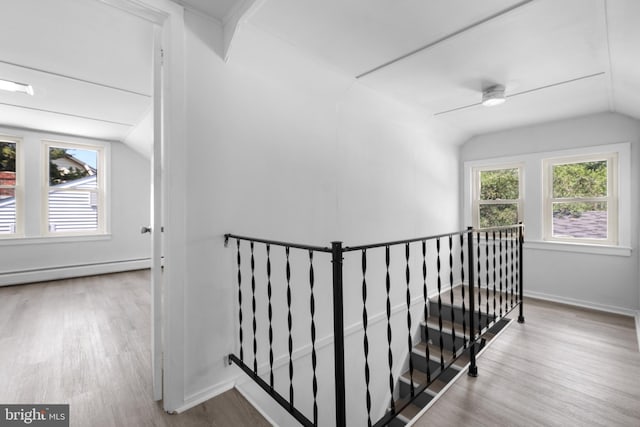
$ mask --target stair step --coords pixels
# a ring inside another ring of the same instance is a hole
[[[409,421],[417,416],[423,408],[425,406],[419,406],[412,403],[411,403],[398,415],[398,419],[399,418],[406,423],[410,422]]]
[[[439,396],[451,381],[466,367],[470,360],[469,349],[465,349],[455,362],[448,367],[440,375],[440,365],[439,361],[440,347],[433,342],[427,343],[423,341],[416,345],[412,351],[412,357],[421,358],[414,361],[426,361],[425,352],[427,348],[438,358],[435,368],[431,372],[431,378],[436,378],[423,392],[418,394],[413,402],[398,415],[389,426],[404,426],[414,418],[425,407],[433,400],[439,398]],[[396,407],[406,403],[410,398],[412,377],[415,390],[428,382],[426,372],[415,367],[419,365],[414,362],[413,378],[408,371],[403,373],[398,379],[399,392],[400,398],[396,403]],[[478,354],[486,342],[491,341],[512,320],[504,318],[494,323],[482,336],[482,341],[475,344]],[[446,364],[454,354],[447,352],[449,359],[445,358]],[[429,322],[423,322],[423,326],[427,326]]]
[[[465,308],[464,317],[463,314],[462,307],[458,306],[453,306],[453,317],[452,315],[452,308],[450,304],[442,303],[442,320],[451,322],[453,318],[456,325],[462,325],[463,318],[468,326],[470,322],[470,313],[468,305]],[[482,326],[486,324],[488,318],[491,322],[494,318],[491,311],[488,317],[484,311],[484,307],[476,307],[474,311],[474,323],[481,322]],[[431,301],[429,307],[429,318],[437,322],[439,310],[436,302]],[[480,312],[480,320],[478,318]],[[499,308],[497,312],[499,315]]]
[[[443,348],[450,351],[453,349],[453,344],[454,342],[452,334],[452,327],[455,327],[456,334],[455,345],[456,349],[459,349],[463,347],[464,343],[462,336],[462,326],[443,320],[442,333],[440,330],[437,320],[435,322],[430,318],[425,324],[423,321],[421,328],[421,339],[426,342],[427,332],[428,327],[428,331],[429,341],[438,347],[438,353],[439,351],[439,344],[440,338],[442,335],[443,344]]]
[[[445,288],[440,294],[442,306],[442,317],[447,320],[451,320],[451,310],[453,305],[454,316],[457,323],[461,323],[462,319],[462,307],[463,303],[462,294],[462,290],[464,287],[465,295],[464,301],[465,309],[465,318],[468,324],[469,314],[469,286],[457,285],[453,287],[454,301],[451,305],[451,288]],[[476,321],[477,317],[478,311],[483,312],[486,306],[486,288],[482,288],[480,300],[478,297],[478,289],[474,288]],[[516,302],[516,296],[511,297],[511,293],[503,290],[503,292],[497,290],[495,294],[495,298],[498,305],[496,313],[500,312],[499,302],[501,296],[504,302],[509,300],[509,306],[511,301]],[[429,315],[437,319],[439,311],[437,302],[438,296],[429,298]],[[493,303],[494,295],[492,287],[490,290],[490,320],[493,320],[492,311],[493,313]],[[487,314],[482,314],[481,323],[486,326]]]

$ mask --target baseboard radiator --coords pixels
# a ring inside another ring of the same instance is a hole
[[[466,230],[438,235],[366,245],[346,246],[338,241],[324,247],[262,239],[230,234],[225,235],[225,245],[234,249],[235,286],[237,290],[237,348],[228,361],[238,366],[303,426],[402,425],[433,396],[432,390],[463,367],[472,376],[479,374],[475,356],[484,344],[486,335],[506,321],[505,316],[519,307],[518,321],[523,322],[523,224],[513,226]],[[359,324],[359,332],[345,337],[345,320]],[[332,351],[317,348],[320,338],[326,342],[327,336],[333,341]],[[309,350],[308,357],[295,356],[303,346]]]

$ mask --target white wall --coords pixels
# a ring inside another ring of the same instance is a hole
[[[475,137],[465,143],[461,150],[461,162],[506,157],[525,162],[525,224],[527,228],[526,239],[529,243],[541,239],[540,205],[542,184],[539,164],[528,160],[537,157],[531,154],[626,142],[631,143],[630,162],[630,182],[622,183],[631,188],[630,200],[624,212],[630,223],[620,240],[632,250],[599,254],[552,250],[542,245],[525,245],[524,260],[525,275],[524,280],[525,295],[529,295],[630,314],[639,309],[638,244],[638,206],[640,195],[636,184],[640,176],[640,121],[610,112],[567,120],[553,122]]]
[[[464,139],[460,135],[432,124],[422,113],[373,93],[350,77],[338,74],[324,64],[246,25],[234,41],[231,61],[225,64],[219,57],[222,33],[218,23],[187,11],[185,21],[188,185],[186,194],[188,275],[185,286],[185,401],[187,406],[227,388],[234,380],[245,381],[236,368],[226,367],[223,357],[237,348],[237,292],[234,248],[223,248],[223,236],[225,232],[326,246],[338,238],[351,245],[452,231],[459,229],[459,169],[457,144]],[[330,353],[331,315],[326,308],[330,298],[330,264],[326,256],[316,257],[316,289],[319,309],[318,340],[324,344],[320,370],[323,425],[331,425],[333,417],[332,367],[324,352]],[[296,351],[309,327],[304,314],[308,301],[304,253],[296,255],[299,281],[294,292],[304,305],[297,309]],[[282,253],[274,257],[274,294],[274,316],[282,320],[286,310],[282,290]],[[360,321],[361,295],[355,288],[360,283],[345,283],[348,288],[346,327]],[[251,305],[245,307],[245,341],[249,337]],[[266,320],[264,309],[259,309],[259,327],[264,331]],[[306,408],[311,407],[308,393],[296,401]],[[250,271],[243,270],[244,286],[249,286]],[[258,283],[259,295],[264,295],[264,279]],[[285,355],[285,346],[280,346],[275,358]],[[243,253],[244,269],[248,268],[248,252]],[[297,363],[309,364],[307,352]],[[385,360],[386,356],[378,352],[374,357]],[[250,287],[244,290],[247,304]],[[350,268],[359,269],[357,260]],[[251,396],[262,399],[258,391]],[[262,263],[255,270],[264,271]],[[361,336],[357,349],[361,353]]]
[[[36,228],[27,228],[27,239],[0,239],[0,257],[3,261],[0,267],[0,285],[6,285],[70,277],[148,267],[150,254],[149,235],[140,235],[140,227],[149,221],[149,196],[150,180],[149,161],[122,143],[114,142],[105,142],[110,148],[111,163],[109,173],[110,204],[106,213],[110,218],[110,232],[108,236],[63,238],[38,238],[38,229],[41,198],[40,190],[41,174],[41,140],[49,139],[75,143],[92,142],[81,138],[20,129],[0,128],[2,134],[21,137],[26,163],[25,181],[27,189],[26,197],[25,214],[35,220]]]

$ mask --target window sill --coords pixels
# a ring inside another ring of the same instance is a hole
[[[628,247],[586,244],[581,244],[561,242],[537,241],[524,241],[524,249],[546,250],[566,252],[580,253],[615,256],[622,256],[627,257],[631,256],[632,248]]]
[[[94,235],[83,235],[63,236],[41,237],[43,236],[33,237],[12,237],[0,238],[0,246],[31,245],[66,243],[72,243],[96,241],[104,241],[111,240],[111,234],[98,234]]]

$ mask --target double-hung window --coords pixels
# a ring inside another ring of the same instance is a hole
[[[544,183],[544,240],[566,242],[614,245],[618,244],[618,200],[617,171],[618,153],[609,153],[572,157],[545,159],[543,167]]]
[[[22,193],[21,189],[22,183],[20,161],[20,140],[16,138],[0,136],[0,236],[14,236],[22,233]]]
[[[43,234],[48,235],[79,234],[100,234],[105,233],[105,182],[104,169],[105,161],[103,147],[79,144],[72,144],[54,141],[44,141],[45,170],[43,198]]]
[[[478,228],[515,225],[522,219],[522,168],[519,164],[510,166],[473,168],[473,226]]]

